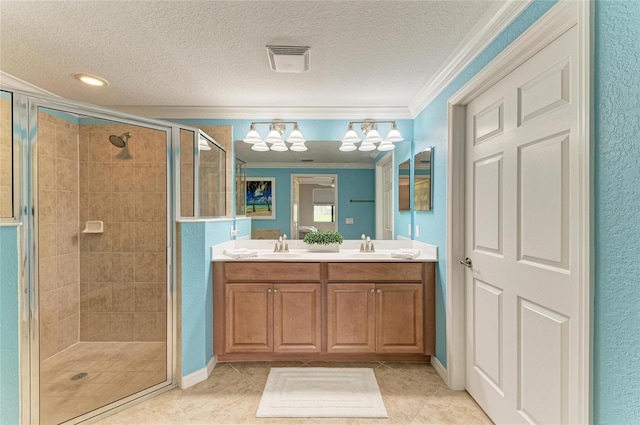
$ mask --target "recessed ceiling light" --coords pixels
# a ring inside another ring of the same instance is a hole
[[[108,81],[105,79],[91,74],[83,73],[77,73],[72,76],[82,82],[89,85],[97,87],[105,87],[109,85]]]

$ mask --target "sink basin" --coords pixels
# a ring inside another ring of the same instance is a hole
[[[386,258],[390,258],[389,254],[382,253],[368,252],[364,252],[362,253],[358,253],[350,254],[349,256],[353,258],[366,258],[373,259]]]
[[[283,252],[281,253],[272,253],[260,254],[255,258],[262,259],[281,259],[296,258],[300,258],[303,256],[300,254]]]

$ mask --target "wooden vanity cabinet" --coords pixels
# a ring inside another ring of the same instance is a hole
[[[397,360],[428,361],[435,348],[435,263],[372,263],[242,262],[214,262],[214,351],[220,360]]]
[[[219,263],[214,266],[214,275],[223,275],[225,281],[222,303],[214,301],[214,314],[218,320],[214,320],[214,340],[217,349],[223,345],[223,353],[319,353],[321,349],[322,329],[320,269],[318,263],[288,263],[291,270],[284,272],[282,263],[237,263]],[[215,326],[222,316],[225,327]],[[221,289],[214,286],[214,291]],[[311,282],[300,282],[307,279]]]
[[[403,264],[393,263],[328,263],[327,301],[327,353],[370,353],[417,354],[424,353],[424,304],[422,264],[416,263]],[[331,283],[348,280],[371,281],[359,283]],[[378,281],[386,283],[374,283]]]

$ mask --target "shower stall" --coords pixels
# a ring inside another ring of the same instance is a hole
[[[150,394],[168,389],[176,384],[177,323],[175,253],[176,216],[195,216],[203,188],[199,182],[201,138],[207,139],[203,148],[217,147],[212,139],[192,136],[200,134],[199,129],[120,113],[95,106],[3,89],[0,103],[2,119],[0,160],[3,174],[0,189],[0,224],[20,224],[21,270],[20,386],[23,422],[39,424],[78,423]],[[181,148],[184,162],[192,163],[180,174]]]

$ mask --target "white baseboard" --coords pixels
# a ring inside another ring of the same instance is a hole
[[[437,358],[433,355],[431,357],[431,364],[440,377],[442,378],[445,383],[445,384],[449,385],[448,372],[447,370]]]
[[[197,384],[206,380],[212,372],[215,367],[217,363],[217,357],[214,355],[210,360],[205,368],[200,369],[188,375],[181,377],[180,388],[185,389]]]

